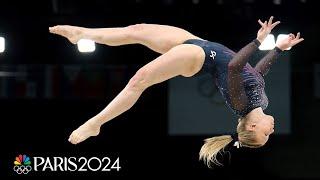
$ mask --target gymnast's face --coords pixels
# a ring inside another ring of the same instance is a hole
[[[256,132],[256,139],[257,143],[263,145],[268,141],[269,137],[269,135],[273,133],[274,131],[274,119],[272,116],[263,114],[265,115],[263,115],[256,119],[251,123],[250,122],[251,130],[252,130]]]

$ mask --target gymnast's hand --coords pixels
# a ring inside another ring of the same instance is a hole
[[[261,27],[258,32],[257,35],[257,39],[258,39],[260,43],[262,43],[269,33],[270,33],[272,29],[280,23],[280,21],[278,21],[274,23],[272,23],[273,20],[273,16],[270,17],[268,23],[266,20],[263,24],[259,18],[258,22],[261,26]]]
[[[276,46],[280,49],[283,50],[289,49],[288,48],[293,46],[303,41],[305,39],[301,38],[300,37],[300,33],[297,33],[296,37],[293,33],[289,34],[289,36],[283,39],[278,42],[277,42]]]

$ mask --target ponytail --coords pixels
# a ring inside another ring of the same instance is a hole
[[[212,167],[211,164],[212,163],[215,165],[221,166],[222,164],[217,160],[217,156],[220,151],[224,152],[224,148],[230,143],[234,140],[235,142],[234,146],[237,146],[237,148],[241,147],[258,148],[264,145],[256,142],[256,135],[255,131],[251,131],[246,129],[246,124],[248,123],[248,119],[244,117],[243,117],[238,120],[238,123],[239,121],[237,128],[237,134],[232,136],[230,135],[226,135],[218,136],[206,139],[204,144],[201,149],[199,153],[199,160],[203,160],[207,165],[210,169]]]
[[[200,151],[199,156],[199,160],[203,160],[207,165],[207,166],[211,168],[211,163],[213,163],[216,165],[221,166],[222,164],[217,160],[217,156],[220,151],[222,150],[223,153],[224,149],[233,139],[231,135],[222,135],[224,136],[219,136],[206,139],[205,138],[205,142]]]

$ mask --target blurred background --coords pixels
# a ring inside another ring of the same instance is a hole
[[[12,169],[15,156],[21,153],[31,156],[62,157],[79,157],[106,156],[112,159],[120,158],[121,171],[101,172],[32,172],[27,176],[65,176],[74,177],[85,176],[108,177],[112,179],[138,177],[150,178],[159,177],[163,178],[178,177],[244,179],[268,178],[277,179],[320,179],[319,131],[320,121],[318,114],[320,105],[320,61],[318,57],[318,33],[320,29],[317,1],[305,0],[267,0],[263,1],[251,0],[156,0],[152,1],[142,0],[92,0],[88,1],[68,0],[22,1],[16,0],[3,1],[0,6],[0,35],[4,40],[5,48],[0,54],[0,113],[2,142],[0,160],[0,177],[19,177]],[[272,15],[282,22],[273,32],[274,35],[300,32],[305,41],[282,55],[279,61],[273,66],[266,81],[270,104],[268,113],[276,115],[276,132],[263,148],[231,150],[231,161],[227,155],[219,159],[226,165],[209,170],[203,163],[198,161],[198,153],[205,138],[234,131],[237,119],[229,110],[224,108],[210,83],[202,84],[203,77],[185,78],[179,77],[149,88],[132,109],[103,126],[100,135],[75,146],[68,143],[68,136],[74,129],[99,112],[118,94],[138,69],[160,55],[140,45],[129,45],[118,47],[110,47],[97,44],[94,53],[80,53],[76,47],[65,39],[48,33],[48,27],[59,24],[67,24],[91,28],[106,27],[120,27],[138,23],[166,24],[183,28],[205,39],[221,43],[236,51],[254,39],[259,27],[257,19],[267,19]]]

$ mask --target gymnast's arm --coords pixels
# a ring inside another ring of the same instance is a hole
[[[234,107],[238,110],[243,110],[245,107],[247,100],[247,96],[244,89],[242,81],[242,76],[241,71],[242,73],[243,68],[249,60],[251,55],[257,50],[263,40],[264,40],[274,27],[280,23],[279,21],[272,23],[273,17],[271,16],[268,22],[266,20],[263,24],[259,19],[258,21],[261,26],[257,34],[257,38],[240,50],[233,58],[229,63],[228,66],[228,80],[227,78],[229,88],[230,100]]]
[[[276,47],[272,50],[265,56],[259,61],[255,67],[255,70],[260,73],[263,77],[266,76],[271,66],[272,66],[283,50],[277,47]]]
[[[280,23],[280,21],[273,23],[273,16],[271,16],[269,20],[262,23],[260,19],[258,21],[261,26],[257,34],[257,38],[253,41],[240,50],[229,63],[228,66],[228,68],[232,70],[234,72],[241,72],[243,68],[249,60],[249,57],[257,50],[260,45],[271,31],[274,27]]]
[[[286,38],[278,42],[275,48],[268,53],[264,58],[259,61],[255,67],[256,70],[263,76],[265,76],[268,72],[272,64],[276,61],[277,57],[281,54],[281,52],[299,43],[305,39],[301,38],[300,37],[300,33],[297,33],[297,35],[291,34]]]
[[[256,39],[254,40],[239,51],[228,64],[228,78],[227,78],[231,104],[238,110],[240,111],[244,109],[246,104],[247,104],[247,97],[243,86],[242,79],[242,75],[241,73],[243,68],[249,59],[249,58],[258,48],[260,44],[260,42]]]
[[[260,45],[260,43],[258,39],[255,39],[244,47],[237,53],[236,54],[228,64],[228,70],[230,71],[239,73],[242,72],[243,67],[244,67],[249,60],[251,55],[257,50]]]

